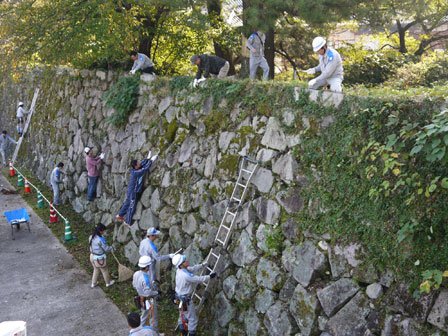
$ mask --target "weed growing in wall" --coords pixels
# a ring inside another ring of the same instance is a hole
[[[103,99],[106,103],[106,106],[114,109],[112,115],[108,117],[107,121],[111,123],[115,126],[122,126],[128,122],[128,117],[137,105],[138,98],[139,82],[137,78],[133,77],[123,77],[118,80],[116,84],[111,87],[108,92],[104,95]]]

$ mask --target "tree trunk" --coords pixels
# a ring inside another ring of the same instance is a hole
[[[152,44],[155,37],[155,33],[157,30],[158,23],[162,16],[165,12],[170,11],[165,7],[159,7],[155,16],[147,16],[142,20],[143,28],[147,31],[147,36],[143,36],[139,43],[138,51],[146,55],[151,58],[151,54]]]
[[[407,53],[406,42],[405,36],[406,32],[406,29],[402,26],[400,21],[398,20],[396,20],[397,27],[397,31],[399,35],[399,41],[400,45],[399,50],[401,54]]]
[[[253,27],[250,27],[248,23],[248,14],[247,10],[250,6],[250,0],[243,0],[243,27],[242,31],[243,31],[241,50],[241,68],[238,77],[241,78],[248,78],[250,73],[249,66],[249,53],[244,51],[247,51],[246,44],[247,39],[253,31]]]
[[[275,54],[274,37],[274,30],[271,26],[266,34],[265,49],[265,57],[270,68],[269,77],[269,79],[274,79],[274,68],[275,64],[274,59]]]
[[[222,8],[220,0],[207,0],[207,6],[208,14],[211,26],[211,27],[215,28],[219,28],[219,26],[223,21],[221,16],[221,12]],[[229,75],[235,75],[235,68],[232,57],[232,52],[225,46],[221,44],[216,40],[213,41],[215,55],[224,59],[228,61],[230,65]]]

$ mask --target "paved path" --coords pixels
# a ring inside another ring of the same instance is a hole
[[[27,331],[29,336],[47,336],[58,335],[73,336],[102,335],[106,336],[117,335],[129,335],[129,329],[125,317],[114,304],[108,299],[100,288],[90,288],[91,276],[75,261],[62,244],[19,195],[4,195],[0,192],[0,321],[11,320],[23,320],[27,322]],[[16,233],[16,240],[11,240],[10,226],[3,214],[4,211],[16,209],[26,207],[31,219],[31,234],[22,224],[22,229]],[[5,177],[0,172],[0,184],[5,186],[10,187]]]

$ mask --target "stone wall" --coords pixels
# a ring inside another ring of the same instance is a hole
[[[50,172],[59,161],[64,162],[67,174],[62,197],[92,225],[100,221],[112,229],[114,241],[123,245],[127,257],[132,264],[137,263],[139,243],[146,228],[156,226],[164,233],[160,243],[162,253],[172,252],[182,247],[193,263],[203,261],[211,247],[235,180],[239,155],[250,155],[263,163],[254,176],[224,259],[229,266],[212,288],[214,299],[207,301],[207,309],[202,321],[208,320],[210,335],[385,335],[441,335],[448,331],[447,292],[414,298],[409,293],[409,285],[396,283],[391,272],[380,272],[363,261],[363,248],[355,242],[343,244],[333,242],[330,234],[316,235],[309,232],[299,232],[292,215],[313,204],[303,204],[300,187],[308,183],[292,150],[302,140],[294,128],[298,120],[306,126],[309,121],[291,108],[283,108],[270,117],[248,112],[243,103],[231,104],[224,99],[219,101],[183,90],[173,94],[167,85],[154,85],[149,75],[141,82],[138,106],[125,127],[116,129],[105,121],[114,112],[103,105],[102,96],[119,77],[116,73],[84,70],[58,73],[34,71],[18,81],[4,80],[1,92],[3,110],[0,121],[13,135],[15,109],[19,100],[24,100],[29,107],[35,84],[42,88],[31,127],[18,162],[31,170],[48,185]],[[145,190],[139,203],[131,229],[113,219],[124,200],[131,158],[144,158],[150,149],[161,151],[159,159],[145,182]],[[95,145],[94,152],[105,152],[105,161],[101,168],[98,199],[90,204],[87,200],[87,175],[83,150],[86,145]],[[324,104],[340,105],[342,96],[325,93],[323,97],[312,94],[311,100],[322,99]],[[334,117],[330,115],[318,120],[319,127],[331,127]],[[169,272],[171,266],[165,261],[161,272]],[[304,92],[297,88],[295,100]]]

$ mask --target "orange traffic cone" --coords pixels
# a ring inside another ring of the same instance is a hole
[[[9,161],[9,176],[11,177],[15,176],[15,171],[14,169],[11,161]]]
[[[48,222],[53,223],[54,223],[58,222],[58,218],[55,210],[53,206],[53,202],[50,202],[50,221]]]
[[[27,178],[25,178],[25,189],[24,193],[27,194],[31,193],[31,191]]]

